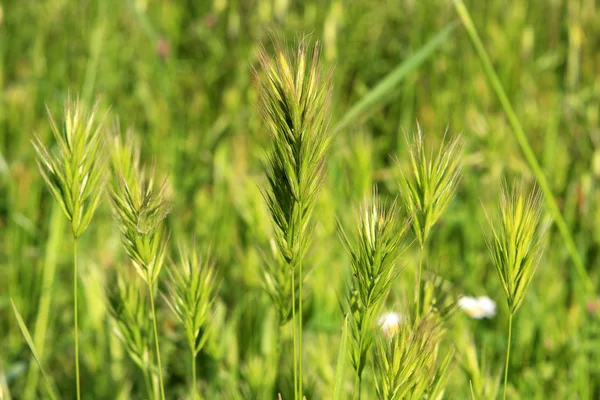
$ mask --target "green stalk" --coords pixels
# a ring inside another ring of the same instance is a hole
[[[146,390],[148,397],[148,399],[153,399],[155,398],[154,391],[152,385],[150,381],[150,378],[148,374],[148,369],[146,368],[145,367],[143,373],[144,377],[144,381]]]
[[[362,371],[356,371],[354,390],[354,400],[360,400],[361,396],[362,378]],[[363,343],[363,339],[367,333],[364,331],[365,327],[365,317],[361,321],[359,340],[358,346],[359,352],[359,358],[362,351]],[[365,306],[363,317],[369,314],[369,308]],[[359,370],[363,360],[359,359]]]
[[[192,399],[197,399],[196,380],[196,355],[193,348],[191,352],[192,358]]]
[[[360,400],[361,396],[361,382],[362,384],[361,374],[357,372],[355,377],[354,390],[354,398],[358,400]]]
[[[80,379],[79,356],[79,348],[78,325],[78,259],[77,255],[78,243],[78,238],[74,235],[73,255],[74,259],[73,291],[74,299],[74,325],[75,347],[75,355],[76,377],[76,385],[77,399],[80,400],[81,397],[80,392]]]
[[[150,293],[151,309],[153,321],[153,325],[155,344],[155,349],[157,356],[158,367],[159,377],[159,382],[161,394],[161,399],[165,400],[164,383],[163,385],[162,367],[160,353],[158,334],[156,312],[155,313],[154,295],[153,288],[151,283],[150,276],[147,277],[148,286]]]
[[[298,364],[297,357],[297,331],[296,318],[295,295],[295,273],[293,269],[291,269],[292,277],[291,276],[292,288],[292,317],[293,339],[293,360],[294,358],[293,367],[294,389],[294,399],[298,400],[297,368]]]
[[[300,400],[304,399],[303,398],[303,281],[302,254],[300,258],[299,269],[299,274],[300,278],[299,285],[299,311],[298,315],[299,319],[298,340],[299,365],[298,372],[299,376],[298,380]]]
[[[508,369],[509,365],[510,351],[511,346],[512,326],[512,321],[513,315],[514,314],[510,313],[509,318],[508,339],[507,350],[505,367],[504,382],[503,399],[506,400],[507,385]]]
[[[422,272],[423,252],[423,245],[420,246],[419,255],[419,262],[417,278],[416,285],[416,300],[415,298],[416,306],[416,313],[417,319],[420,317],[421,313],[421,307],[420,303],[421,295],[421,276]]]
[[[38,305],[38,311],[35,324],[34,341],[39,356],[43,359],[45,351],[45,345],[47,337],[47,330],[52,299],[52,295],[54,292],[54,281],[56,273],[57,258],[58,252],[62,242],[62,235],[66,220],[62,215],[62,211],[60,207],[57,203],[53,202],[51,214],[48,242],[46,247],[43,268],[41,293]],[[29,368],[24,396],[25,399],[32,399],[35,397],[39,376],[39,369],[36,365],[32,364],[31,368]]]
[[[521,124],[514,111],[485,49],[468,11],[462,0],[454,0],[454,6],[461,20],[482,63],[485,74],[500,102],[511,126],[514,135],[543,193],[555,223],[565,242],[567,249],[585,289],[589,295],[594,295],[594,288],[585,268],[583,262],[570,232],[558,206],[549,184],[543,171],[539,164],[535,155],[529,144]]]

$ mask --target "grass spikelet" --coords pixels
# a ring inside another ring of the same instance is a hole
[[[170,211],[170,207],[165,198],[165,184],[158,184],[154,176],[154,171],[147,172],[140,166],[138,146],[130,133],[125,142],[118,136],[113,137],[115,142],[112,159],[113,184],[111,190],[111,197],[113,208],[113,214],[121,231],[123,244],[136,269],[140,275],[149,285],[153,285],[164,263],[167,242],[164,228],[161,223]]]
[[[155,284],[164,262],[167,245],[167,239],[163,222],[170,210],[169,206],[165,198],[165,184],[160,185],[156,182],[153,171],[149,173],[141,167],[139,157],[139,147],[130,133],[124,141],[116,134],[114,138],[115,142],[112,164],[113,184],[111,190],[111,195],[113,214],[121,231],[122,242],[138,273],[146,283],[148,288],[153,324],[161,398],[165,398],[154,297]]]
[[[512,189],[503,186],[499,203],[499,216],[495,222],[488,215],[488,220],[492,233],[486,237],[491,255],[507,299],[509,310],[509,320],[507,354],[506,358],[504,388],[504,398],[506,398],[506,392],[512,330],[512,318],[522,303],[528,287],[533,277],[543,252],[543,245],[541,241],[543,233],[540,223],[542,209],[541,204],[541,195],[537,187],[527,194],[523,189],[522,184],[514,184]]]
[[[426,316],[412,324],[408,321],[399,325],[397,332],[390,338],[380,335],[375,341],[374,371],[377,395],[381,399],[389,400],[406,399],[440,399],[443,395],[449,372],[450,362],[453,356],[453,351],[449,351],[438,361],[439,346],[445,336],[446,332],[442,324],[435,318]]]
[[[88,112],[78,99],[73,100],[69,97],[64,109],[64,122],[59,126],[49,112],[50,125],[53,135],[58,145],[58,152],[50,152],[37,135],[32,143],[37,153],[39,170],[55,198],[59,203],[71,224],[73,235],[76,239],[80,237],[89,224],[100,202],[103,191],[104,166],[106,158],[103,151],[104,135],[104,122],[97,123],[98,103]]]
[[[149,398],[154,398],[153,391],[150,381],[150,374],[152,367],[149,338],[151,337],[151,322],[147,315],[147,298],[146,293],[136,280],[124,279],[119,275],[117,278],[117,283],[116,288],[110,294],[110,305],[109,310],[111,314],[113,322],[113,331],[116,335],[123,343],[129,356],[141,370],[144,376],[147,393]]]
[[[425,147],[421,129],[419,125],[417,132],[409,146],[410,170],[401,170],[399,183],[404,205],[412,218],[412,228],[420,245],[419,264],[416,281],[415,298],[417,316],[421,315],[421,281],[424,247],[431,230],[447,207],[454,194],[461,175],[461,165],[462,143],[459,136],[448,143],[443,142],[436,155],[427,153]]]
[[[216,273],[213,262],[208,256],[203,260],[194,247],[191,251],[181,246],[179,263],[174,263],[168,269],[169,277],[168,292],[164,297],[168,305],[175,314],[184,328],[187,341],[190,349],[192,362],[192,398],[197,398],[196,377],[196,358],[208,338],[208,332],[205,325],[210,315],[218,287],[216,283]]]
[[[400,185],[403,197],[404,204],[412,217],[412,228],[422,248],[430,233],[431,229],[443,213],[454,195],[461,173],[461,163],[462,143],[459,136],[448,143],[442,143],[436,155],[428,155],[425,148],[422,131],[419,126],[417,133],[409,144],[410,152],[410,171],[401,171]]]
[[[259,55],[263,78],[256,72],[260,99],[260,110],[271,135],[271,147],[265,168],[269,185],[263,192],[275,229],[275,239],[289,277],[292,296],[288,301],[292,303],[292,318],[294,322],[294,377],[295,399],[303,398],[302,357],[302,308],[304,272],[303,267],[303,258],[309,246],[312,229],[311,215],[323,180],[326,155],[331,139],[328,133],[328,110],[331,88],[329,76],[323,78],[319,58],[319,45],[309,46],[308,39],[299,39],[296,55],[292,57],[275,42],[275,55],[271,58],[263,48]],[[297,315],[295,309],[296,285],[298,289],[299,309]],[[276,274],[270,281],[282,283]]]
[[[372,329],[376,318],[383,303],[389,292],[390,288],[400,271],[397,261],[403,251],[402,240],[404,234],[408,228],[408,224],[399,224],[395,202],[388,209],[384,208],[376,191],[371,200],[366,202],[360,210],[356,219],[357,229],[354,240],[350,240],[340,225],[340,236],[350,258],[353,277],[348,301],[352,315],[350,322],[351,344],[349,348],[351,353],[351,358],[355,373],[354,397],[359,399],[361,395],[362,374],[367,362],[367,356],[373,340]]]
[[[527,289],[532,279],[543,252],[543,246],[541,240],[543,233],[540,224],[541,210],[541,194],[536,188],[526,195],[521,184],[516,184],[510,189],[503,187],[499,203],[499,219],[495,224],[490,217],[488,220],[492,234],[488,236],[487,240],[494,264],[506,295],[510,313],[514,314],[522,303]]]
[[[59,126],[48,111],[51,129],[58,146],[58,152],[50,151],[37,135],[32,142],[38,157],[38,167],[50,190],[69,220],[74,240],[73,249],[73,288],[76,385],[77,399],[81,398],[79,364],[78,290],[78,274],[77,251],[78,240],[88,226],[100,202],[103,191],[104,170],[106,159],[103,149],[104,122],[97,122],[98,103],[88,112],[79,100],[69,98],[65,106],[63,123]]]

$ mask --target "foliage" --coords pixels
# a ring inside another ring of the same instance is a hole
[[[85,399],[158,398],[160,370],[167,398],[290,399],[294,397],[293,341],[292,309],[302,316],[303,395],[308,399],[353,397],[356,376],[350,351],[355,344],[346,294],[357,280],[353,275],[352,258],[338,235],[337,220],[353,243],[358,228],[354,212],[376,186],[383,210],[396,201],[395,224],[403,228],[405,213],[424,226],[434,219],[406,210],[408,197],[398,187],[398,171],[414,183],[410,155],[420,129],[425,158],[430,161],[460,136],[460,178],[420,250],[419,230],[409,229],[403,237],[395,277],[368,327],[372,338],[380,336],[380,317],[394,313],[410,323],[387,330],[399,332],[434,316],[444,332],[435,366],[452,353],[443,398],[498,398],[506,372],[506,398],[600,398],[600,319],[597,311],[600,247],[598,134],[600,130],[597,60],[600,32],[597,5],[592,1],[385,1],[377,7],[367,0],[162,2],[154,0],[0,1],[0,396],[4,399],[49,398],[47,387],[59,398],[76,398],[74,318],[78,315],[80,384]],[[265,55],[275,67],[283,52],[294,75],[300,38],[307,32],[304,73],[311,69],[314,42],[319,42],[320,89],[328,103],[323,119],[327,144],[306,232],[302,263],[292,273],[279,244],[283,237],[261,192],[270,192],[269,171],[273,146],[286,140],[264,119],[262,91],[270,79],[260,64]],[[552,220],[543,239],[545,249],[533,278],[510,287],[512,310],[486,241],[504,229],[496,211],[504,182],[523,181],[523,188],[539,187],[543,195],[538,224],[543,227]],[[213,300],[199,334],[206,338],[193,363],[186,329],[162,296],[156,296],[153,314],[149,294],[170,296],[169,269],[181,266],[179,251],[192,241],[203,267],[214,264]],[[139,328],[148,356],[148,370],[140,369],[130,354],[130,344],[115,333],[119,325],[113,306]],[[68,109],[78,109],[80,139],[89,134],[83,154],[98,153],[92,161],[68,152],[65,118]],[[453,304],[462,296],[488,297],[497,304],[495,317],[476,320]],[[375,363],[381,342],[373,340],[362,375],[362,398],[378,398]],[[98,172],[97,195],[81,180],[62,181],[54,172],[63,159],[79,163],[88,182]],[[140,221],[115,222],[110,196],[117,189],[128,216]],[[138,267],[149,264],[151,288],[127,256],[139,238]],[[132,242],[123,246],[121,226]],[[49,179],[50,188],[36,164],[36,158]],[[509,359],[507,322],[512,328]],[[74,254],[72,234],[80,234]],[[410,350],[404,339],[395,348]],[[121,297],[120,285],[131,291]],[[24,338],[29,329],[33,347]]]

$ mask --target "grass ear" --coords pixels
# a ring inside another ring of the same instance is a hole
[[[116,143],[112,157],[112,170],[113,180],[110,194],[112,202],[113,215],[120,229],[123,246],[141,278],[146,282],[149,295],[153,326],[156,358],[157,356],[160,392],[163,400],[165,396],[155,305],[155,292],[156,282],[161,271],[167,252],[168,235],[164,226],[164,220],[170,211],[170,205],[166,199],[166,180],[162,183],[157,182],[154,169],[146,170],[141,165],[139,157],[139,146],[130,132],[124,141],[118,136],[120,132],[116,131],[114,139]]]
[[[507,384],[512,332],[512,323],[514,315],[522,303],[526,292],[537,268],[543,252],[542,236],[545,230],[541,228],[540,221],[542,209],[541,202],[541,194],[536,187],[526,194],[522,183],[514,183],[511,189],[503,185],[500,198],[498,216],[494,221],[488,216],[491,234],[487,234],[487,241],[493,262],[505,293],[509,310],[508,338],[504,382],[504,398],[506,398]]]
[[[285,51],[275,39],[275,54],[271,57],[263,48],[259,54],[261,70],[255,73],[260,100],[259,108],[271,137],[271,146],[265,167],[268,183],[263,194],[271,215],[274,228],[274,237],[282,262],[274,264],[264,270],[264,284],[284,320],[289,315],[287,304],[291,303],[294,338],[294,395],[296,399],[303,399],[303,352],[302,347],[303,285],[305,278],[303,259],[309,247],[313,228],[312,214],[325,174],[325,160],[331,141],[328,124],[329,106],[332,87],[330,73],[324,74],[321,67],[319,43],[310,46],[308,37],[299,38],[295,54]],[[298,298],[298,312],[296,316],[296,298]]]
[[[388,208],[383,206],[378,194],[374,191],[371,199],[367,200],[358,212],[356,218],[354,238],[350,239],[340,225],[340,237],[350,259],[353,278],[349,289],[347,301],[350,313],[350,330],[351,338],[350,349],[351,359],[355,372],[355,379],[354,396],[360,398],[362,386],[362,377],[363,371],[367,364],[369,352],[374,339],[372,329],[378,314],[389,292],[392,285],[400,272],[398,260],[404,249],[402,242],[403,237],[408,228],[408,223],[399,223],[395,202]]]
[[[463,144],[461,138],[457,137],[447,143],[444,141],[435,155],[426,151],[423,134],[419,125],[417,132],[411,140],[407,139],[409,150],[410,169],[400,169],[401,173],[399,183],[402,202],[412,218],[412,228],[422,248],[429,235],[432,228],[446,209],[455,192],[461,176],[461,161]]]
[[[540,224],[542,208],[541,204],[541,194],[536,187],[527,194],[523,189],[523,185],[515,183],[511,188],[503,186],[500,198],[498,216],[493,220],[488,216],[490,233],[486,235],[487,242],[493,262],[505,293],[510,312],[514,314],[523,302],[526,291],[530,284],[541,258],[544,247],[542,241],[544,230]]]

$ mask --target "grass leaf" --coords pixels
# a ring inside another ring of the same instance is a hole
[[[336,367],[334,390],[332,400],[336,400],[340,399],[341,394],[343,386],[344,376],[344,368],[346,363],[346,359],[348,338],[348,324],[349,314],[347,314],[344,320],[340,345]]]
[[[367,115],[369,110],[373,108],[379,103],[383,102],[384,97],[390,93],[404,78],[407,75],[415,69],[438,49],[452,33],[458,24],[456,21],[449,24],[436,35],[424,46],[419,51],[412,55],[381,80],[379,83],[366,94],[339,120],[332,132],[336,133],[344,129],[361,116]]]
[[[51,385],[42,365],[37,353],[33,340],[25,323],[22,317],[18,311],[14,302],[12,298],[11,299],[12,307],[20,329],[31,351],[33,356],[37,363],[44,378],[45,383],[48,394],[51,399],[57,399],[52,389]]]

